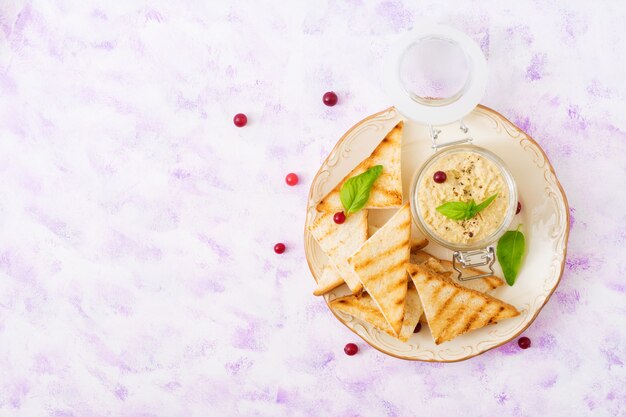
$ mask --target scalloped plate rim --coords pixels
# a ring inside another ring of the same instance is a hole
[[[337,320],[375,349],[390,356],[403,360],[448,363],[463,361],[477,356],[508,343],[526,330],[534,321],[547,303],[558,286],[563,275],[567,253],[570,228],[570,212],[567,197],[553,167],[541,146],[530,136],[497,111],[479,104],[476,109],[482,109],[486,114],[490,113],[494,116],[515,129],[519,133],[515,138],[522,137],[522,140],[527,140],[538,149],[549,171],[554,177],[554,186],[559,191],[565,211],[565,227],[563,239],[563,254],[560,263],[560,268],[556,282],[543,301],[537,308],[530,320],[518,331],[510,337],[502,341],[498,341],[490,347],[480,348],[474,354],[452,359],[439,358],[438,352],[422,350],[422,356],[432,357],[435,359],[424,359],[417,357],[411,357],[401,356],[371,342],[354,329],[330,307],[328,294],[324,298],[327,306]],[[327,162],[332,158],[340,159],[342,155],[335,155],[341,144],[359,127],[376,118],[398,110],[392,106],[365,118],[356,123],[342,135],[320,167],[318,171],[311,181],[311,186],[308,194],[304,232],[305,256],[310,272],[315,280],[315,274],[309,258],[308,230],[309,216],[314,188],[320,175],[326,171]],[[484,344],[489,345],[492,340],[482,340],[474,343],[477,346]],[[359,326],[364,326],[360,320],[354,319]],[[465,350],[466,346],[461,346],[454,349]],[[509,130],[505,127],[506,133],[513,138]],[[540,294],[536,299],[544,295]],[[407,347],[412,346],[406,343]],[[499,123],[495,122],[497,127]]]

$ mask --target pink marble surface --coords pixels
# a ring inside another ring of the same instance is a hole
[[[142,416],[606,416],[626,416],[625,256],[626,62],[624,51],[626,9],[623,2],[549,1],[519,2],[355,1],[348,2],[104,1],[1,2],[0,9],[0,416]],[[458,364],[409,363],[385,356],[363,344],[331,316],[322,300],[311,296],[313,285],[303,254],[302,229],[309,181],[340,135],[360,118],[389,106],[380,84],[381,57],[394,40],[422,17],[458,27],[481,44],[492,73],[483,103],[502,112],[533,136],[546,150],[570,199],[572,223],[568,262],[560,287],[527,334],[534,346],[523,352],[513,343]],[[322,106],[321,95],[332,88],[341,99],[333,109]],[[234,113],[247,112],[249,125],[239,130],[231,124]],[[355,358],[343,355],[343,345],[359,341],[362,350]],[[291,170],[300,174],[301,184],[290,189],[282,178]],[[271,251],[276,241],[284,241],[289,249],[280,257]]]

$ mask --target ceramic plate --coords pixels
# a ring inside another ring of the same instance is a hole
[[[464,120],[476,145],[487,148],[503,159],[515,178],[523,209],[511,226],[514,230],[520,222],[527,241],[527,251],[521,271],[513,288],[505,285],[494,291],[493,295],[517,307],[521,315],[469,333],[437,346],[434,342],[426,326],[406,343],[397,340],[367,323],[337,311],[332,312],[341,322],[375,348],[385,353],[402,359],[428,361],[451,362],[470,358],[512,340],[531,324],[557,287],[564,268],[569,228],[569,212],[566,197],[551,165],[541,147],[531,138],[500,114],[483,106],[479,106]],[[314,205],[362,160],[369,155],[385,135],[402,117],[393,107],[360,121],[344,135],[324,162],[312,183],[308,199],[305,232],[305,253],[311,271],[316,281],[329,261],[307,229],[317,215]],[[406,119],[402,147],[402,171],[405,202],[408,198],[410,183],[414,173],[432,153],[428,127]],[[370,225],[381,226],[396,210],[370,210],[369,217]],[[452,252],[431,242],[425,250],[443,259],[451,259]],[[349,292],[344,284],[325,296],[326,303]],[[447,130],[440,136],[455,139],[462,135],[461,131]],[[496,262],[496,272],[502,277],[501,271]],[[414,225],[413,233],[420,234]]]

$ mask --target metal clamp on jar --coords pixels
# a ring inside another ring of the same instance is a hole
[[[466,34],[449,27],[432,24],[422,24],[408,35],[391,50],[388,62],[392,64],[385,78],[385,84],[397,110],[410,119],[428,125],[433,154],[415,173],[410,190],[410,201],[414,221],[427,238],[453,251],[452,263],[461,281],[494,275],[495,251],[493,245],[505,232],[514,218],[517,201],[517,189],[511,174],[501,159],[489,150],[472,144],[473,137],[462,119],[476,107],[484,93],[487,79],[487,65],[481,50]],[[470,219],[456,220],[448,218],[437,210],[443,202],[455,201],[466,203],[474,200],[477,204],[495,195],[489,206]],[[457,125],[461,134],[442,142],[443,127]],[[486,265],[491,272],[475,275],[462,274],[465,269]],[[439,174],[443,181],[436,180]]]

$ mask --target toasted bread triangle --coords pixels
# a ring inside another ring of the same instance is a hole
[[[407,269],[417,289],[431,333],[437,345],[452,339],[467,332],[478,329],[503,319],[517,316],[519,313],[515,307],[493,297],[471,289],[465,288],[440,276],[425,266],[409,264]]]
[[[331,291],[345,282],[341,275],[334,266],[333,264],[328,264],[324,269],[320,278],[317,282],[317,286],[313,293],[314,295],[319,296],[323,295]],[[419,239],[415,239],[411,235],[411,252],[417,252],[428,244],[428,240],[424,238]],[[380,228],[374,227],[370,225],[369,228],[369,234],[371,235]]]
[[[362,285],[354,270],[347,262],[347,258],[355,252],[367,239],[367,210],[362,210],[348,216],[343,224],[336,224],[333,219],[333,213],[319,213],[318,216],[309,228],[311,233],[322,249],[328,256],[334,266],[353,293],[359,293],[362,289]]]
[[[409,283],[406,296],[404,316],[400,333],[396,336],[382,314],[378,306],[368,293],[364,293],[360,296],[350,295],[338,298],[330,302],[331,309],[343,312],[371,324],[376,328],[389,334],[404,342],[408,341],[412,334],[423,312],[421,302],[413,283]]]
[[[504,281],[500,278],[496,276],[492,276],[488,277],[470,280],[460,282],[456,277],[457,273],[454,269],[452,262],[439,259],[432,255],[420,249],[415,250],[415,246],[412,246],[410,262],[413,264],[422,264],[428,262],[430,267],[436,271],[434,272],[452,272],[453,277],[451,279],[456,283],[464,287],[476,290],[482,292],[489,292],[503,285]],[[474,268],[467,268],[466,272],[462,276],[477,275],[484,272]],[[432,263],[433,259],[439,265],[435,267],[435,264]]]
[[[319,296],[324,294],[343,284],[345,282],[337,270],[333,263],[326,265],[319,280],[317,282],[317,286],[313,293],[314,295]]]
[[[410,241],[411,249],[410,248],[411,254],[416,253],[420,251],[428,245],[429,241],[424,237],[416,236],[413,232],[411,235],[411,243]],[[381,227],[370,224],[368,226],[368,235],[371,236]],[[413,262],[416,263],[422,263],[420,262]]]
[[[348,179],[364,172],[375,165],[383,165],[383,171],[379,178],[375,181],[365,208],[382,208],[399,207],[402,203],[401,158],[401,143],[403,127],[403,123],[401,120],[385,137],[368,158],[364,160],[355,168],[328,194],[317,204],[317,211],[335,212],[343,209],[340,197],[340,191],[342,186]]]
[[[410,250],[411,215],[409,205],[405,204],[396,213],[349,258],[348,262],[354,269],[366,290],[377,304],[395,335],[398,335],[401,329],[404,312],[404,306],[407,289],[407,274],[405,264],[409,261]]]
[[[500,278],[494,277],[488,277],[464,281],[460,281],[456,278],[457,274],[451,262],[446,260],[441,260],[420,250],[414,252],[412,246],[411,263],[419,264],[430,269],[434,273],[438,274],[442,278],[446,279],[463,287],[468,288],[485,293],[490,291],[504,284]],[[473,268],[468,269],[470,275],[479,274],[483,272]],[[426,319],[423,315],[420,319],[421,322],[426,323]],[[468,274],[466,271],[464,275]]]

